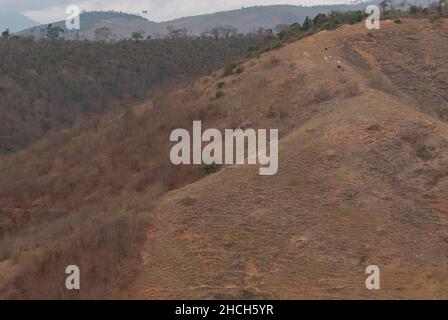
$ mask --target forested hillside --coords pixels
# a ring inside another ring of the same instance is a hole
[[[0,155],[17,151],[31,144],[50,132],[73,124],[79,117],[92,113],[100,113],[125,106],[129,106],[135,101],[143,100],[151,96],[151,88],[170,82],[170,84],[209,73],[235,59],[245,57],[249,48],[261,46],[266,39],[263,35],[233,36],[227,39],[193,38],[137,41],[125,41],[112,44],[98,42],[62,41],[36,41],[12,38],[0,40],[0,123]]]
[[[132,38],[132,32],[141,31],[147,36],[154,38],[169,37],[172,30],[178,30],[190,35],[200,35],[221,27],[231,28],[237,32],[246,34],[262,28],[275,30],[279,27],[285,26],[295,23],[303,23],[307,16],[312,18],[321,13],[330,13],[334,11],[342,12],[364,10],[369,4],[379,2],[378,0],[371,0],[352,4],[309,6],[282,5],[256,6],[226,11],[180,18],[173,20],[160,22],[150,21],[140,16],[126,13],[109,11],[105,12],[98,11],[84,12],[80,15],[80,30],[66,30],[65,21],[56,22],[51,25],[59,27],[64,31],[60,36],[66,39],[96,40],[96,29],[107,28],[110,32],[110,38],[116,40]],[[20,31],[17,35],[38,39],[46,37],[47,24]],[[153,15],[150,11],[149,16]]]

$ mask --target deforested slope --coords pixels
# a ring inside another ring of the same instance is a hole
[[[306,76],[303,84],[322,75],[335,84],[326,88],[338,88],[341,73],[356,84],[358,94],[319,100],[302,107],[314,110],[312,117],[280,141],[279,173],[272,177],[259,177],[257,167],[241,166],[229,167],[215,175],[165,195],[151,214],[153,220],[147,230],[147,239],[142,251],[142,268],[136,284],[136,296],[146,298],[280,298],[284,299],[357,298],[377,299],[382,298],[446,298],[447,269],[448,147],[448,125],[443,121],[444,117],[420,102],[438,92],[441,103],[446,103],[446,86],[433,84],[446,81],[438,75],[446,69],[447,55],[430,46],[447,35],[447,29],[421,21],[407,21],[400,27],[386,21],[382,31],[370,34],[361,26],[343,28],[332,33],[325,32],[295,43],[276,53],[276,57],[296,56],[299,73]],[[384,51],[397,52],[382,46],[381,39],[395,39],[394,48],[405,46],[410,31],[418,42],[415,50],[424,49],[413,67],[411,61],[417,53],[411,50],[399,52],[402,57],[395,65],[402,64],[415,71],[414,79],[433,78],[431,89],[417,99],[405,89],[409,82],[389,60],[385,61]],[[382,274],[381,291],[368,291],[365,286],[367,265],[379,265]],[[440,73],[424,73],[423,59],[434,57],[430,64]],[[373,37],[376,47],[359,50]]]
[[[332,32],[321,32],[273,51],[261,54],[224,71],[220,70],[187,86],[173,87],[155,92],[151,100],[118,113],[87,118],[75,126],[51,135],[24,151],[0,158],[0,231],[0,297],[49,298],[232,298],[446,298],[448,178],[448,128],[443,114],[446,92],[443,76],[447,55],[439,51],[448,32],[447,23],[434,25],[425,20],[405,20],[400,26],[385,20],[381,31],[368,31],[363,24],[342,27]],[[169,160],[171,130],[178,128],[191,129],[193,120],[201,120],[204,128],[278,128],[280,133],[279,173],[271,177],[258,176],[258,166],[230,166],[209,177],[203,166],[175,167]],[[392,55],[407,41],[410,29],[418,46],[426,56],[413,65],[414,53],[411,48],[399,53],[403,60],[394,60],[381,50],[387,34],[395,39]],[[439,100],[431,100],[435,91],[421,89],[418,98],[406,90],[408,77],[402,77],[392,63],[399,63],[423,83],[432,81]],[[83,291],[69,293],[63,289],[65,265],[78,264],[84,272]],[[370,264],[379,265],[382,273],[382,289],[373,293],[365,289],[365,267]],[[432,58],[431,69],[437,72],[425,72],[424,63]],[[435,101],[430,105],[421,104],[420,99]]]

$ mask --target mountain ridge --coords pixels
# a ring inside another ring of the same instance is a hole
[[[290,25],[294,23],[302,23],[307,16],[313,17],[320,13],[327,13],[333,11],[342,11],[363,10],[369,4],[374,2],[359,2],[361,3],[342,5],[323,5],[310,7],[289,5],[255,6],[246,8],[180,18],[168,21],[160,22],[149,21],[139,16],[125,14],[122,16],[94,19],[93,27],[89,22],[87,29],[83,25],[83,16],[81,16],[81,31],[65,31],[63,36],[67,39],[82,39],[95,40],[95,30],[98,28],[106,28],[110,29],[114,39],[129,39],[134,31],[143,31],[146,36],[150,36],[154,38],[165,37],[169,34],[168,27],[179,29],[185,28],[190,35],[199,35],[215,27],[225,27],[230,26],[239,32],[243,33],[254,32],[261,28],[266,29],[274,29],[281,25]],[[39,38],[45,34],[46,24],[35,28],[21,31],[17,35],[26,36],[32,36]],[[65,22],[60,21],[52,24],[58,26],[65,30]],[[95,13],[88,13],[89,17]]]
[[[36,22],[32,20],[24,15],[17,13],[9,12],[0,12],[0,30],[1,32],[8,28],[11,33],[13,33],[28,28],[38,25],[38,22]]]

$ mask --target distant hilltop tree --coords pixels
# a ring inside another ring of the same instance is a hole
[[[188,30],[185,28],[176,28],[173,26],[168,26],[167,29],[169,33],[169,38],[173,39],[177,39],[186,38],[188,35]]]
[[[223,38],[229,38],[237,35],[238,33],[238,29],[232,26],[217,26],[203,33],[202,35],[212,37],[216,39]]]
[[[106,42],[111,39],[112,35],[112,33],[110,29],[106,27],[100,27],[95,30],[95,38],[97,41]]]
[[[46,34],[48,39],[53,39],[51,40],[58,39],[61,34],[64,33],[64,30],[58,26],[54,26],[50,23],[47,27]]]
[[[9,39],[10,35],[9,29],[8,28],[4,31],[3,31],[1,35],[3,39]]]
[[[140,41],[144,39],[145,33],[144,31],[136,31],[132,33],[132,39],[136,41]]]

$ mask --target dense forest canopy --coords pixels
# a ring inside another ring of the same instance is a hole
[[[20,38],[12,38],[0,40],[0,120],[0,154],[12,153],[25,147],[41,138],[47,133],[72,124],[80,117],[92,113],[100,113],[124,106],[128,107],[130,103],[143,100],[149,97],[151,89],[159,85],[190,79],[209,73],[223,66],[228,61],[246,56],[248,49],[262,45],[266,38],[261,35],[241,35],[223,39],[201,38],[159,39],[140,41],[124,41],[111,44],[100,42],[51,40],[37,41]]]

